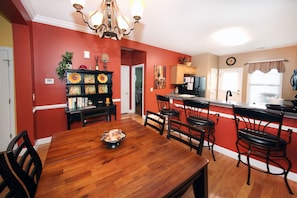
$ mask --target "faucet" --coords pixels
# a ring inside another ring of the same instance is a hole
[[[226,95],[226,102],[228,102],[228,96],[232,97],[232,92],[229,90],[227,90]]]

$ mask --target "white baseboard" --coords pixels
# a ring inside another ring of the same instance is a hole
[[[214,145],[214,150],[224,155],[232,158],[238,160],[238,153],[219,146],[218,145]],[[263,162],[252,158],[251,159],[250,161],[253,166],[263,170],[266,170],[266,163]],[[292,180],[292,181],[297,182],[297,174],[293,172],[289,172],[287,179]],[[270,166],[270,170],[273,172],[279,172],[282,170],[279,168],[274,166]],[[245,163],[246,161],[246,157],[244,156],[242,156],[242,159]],[[283,178],[283,175],[279,175],[282,176]]]

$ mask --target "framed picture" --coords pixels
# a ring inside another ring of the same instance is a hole
[[[98,85],[98,92],[99,94],[103,94],[108,93],[108,89],[107,85]]]
[[[81,95],[81,86],[79,85],[68,85],[68,95],[73,96],[77,95]]]
[[[87,83],[85,84],[90,83],[95,83],[95,75],[93,74],[84,74],[84,83]]]
[[[96,90],[95,85],[85,85],[85,88],[84,86],[85,89],[84,90],[86,95],[87,94],[96,94]]]
[[[159,89],[166,88],[166,66],[159,65],[155,65],[154,68],[154,89]]]

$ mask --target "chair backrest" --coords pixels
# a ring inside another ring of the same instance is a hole
[[[92,109],[87,109],[81,110],[81,114],[80,112],[81,118],[81,122],[83,127],[84,127],[88,124],[95,123],[93,122],[105,121],[109,121],[109,117],[108,108],[90,108]]]
[[[16,174],[25,185],[31,197],[34,197],[39,180],[41,175],[42,169],[42,163],[38,154],[32,145],[28,136],[27,131],[23,131],[13,138],[9,144],[7,148],[7,153],[12,155],[7,155],[12,168]]]
[[[160,112],[165,109],[168,110],[170,110],[170,98],[165,96],[160,95],[156,95],[157,102],[158,106],[158,108]]]
[[[150,111],[147,110],[146,113],[145,121],[144,122],[144,126],[149,126],[155,129],[159,132],[160,135],[162,135],[164,131],[165,123],[166,118],[163,115]]]
[[[30,197],[30,195],[23,183],[16,175],[10,164],[8,157],[8,153],[6,152],[1,152],[0,155],[0,197],[6,197],[25,198]],[[9,155],[13,155],[10,151]]]
[[[246,139],[253,140],[254,144],[257,144],[270,147],[279,146],[281,141],[282,141],[281,136],[282,126],[284,113],[282,112],[278,114],[267,111],[268,110],[249,108],[241,107],[237,107],[233,105],[234,118],[236,126],[237,133],[238,139]],[[270,126],[275,125],[272,127]]]
[[[205,135],[205,131],[192,125],[183,122],[175,119],[170,119],[169,121],[168,136],[167,134],[168,139],[173,138],[197,150],[197,154],[201,155],[202,153],[203,146]],[[186,137],[182,137],[183,134]]]
[[[201,119],[208,120],[209,118],[209,102],[196,100],[190,99],[185,99],[183,100],[184,108],[185,115],[187,119],[191,118],[196,119]]]

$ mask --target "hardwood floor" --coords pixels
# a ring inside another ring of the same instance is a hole
[[[247,174],[247,167],[241,163],[240,167],[236,167],[237,162],[238,161],[215,151],[216,161],[213,161],[210,149],[204,148],[202,156],[209,159],[208,172],[208,183],[209,197],[212,198],[290,198],[297,197],[297,182],[289,181],[290,186],[295,194],[290,196],[285,185],[284,180],[282,176],[278,176],[270,175],[262,173],[252,170],[251,175],[251,184],[249,185],[246,184]],[[43,163],[44,164],[49,146],[49,144],[45,144],[38,147],[38,152],[40,156]],[[130,118],[139,122],[143,123],[142,119],[139,115],[133,114],[126,114],[122,115],[122,119]],[[192,188],[188,188],[190,189],[184,194],[183,198],[194,198]],[[177,144],[183,145],[182,143],[172,140]],[[190,148],[184,145],[186,150]],[[166,137],[166,130],[163,136]]]

